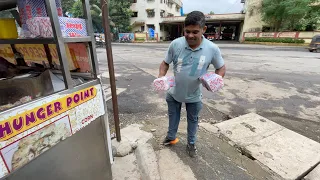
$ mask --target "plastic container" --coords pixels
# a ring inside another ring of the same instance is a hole
[[[16,39],[18,38],[18,34],[17,29],[15,22],[15,19],[11,18],[0,18],[0,39]]]

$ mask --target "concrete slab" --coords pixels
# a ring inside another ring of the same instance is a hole
[[[181,159],[177,156],[177,154],[169,149],[164,149],[159,151],[159,167],[161,178],[161,180],[196,180],[195,176],[190,167],[184,164]]]
[[[129,180],[127,179],[134,180],[140,180],[141,178],[137,165],[136,160],[136,156],[133,154],[131,154],[124,157],[115,157],[115,161],[112,167],[113,180]]]
[[[142,180],[160,180],[160,176],[158,166],[158,162],[156,154],[153,148],[150,144],[146,143],[144,144],[140,144],[136,150],[135,152],[137,159],[137,163],[141,174]]]
[[[258,161],[263,165],[267,167],[280,176],[285,179],[298,179],[304,177],[307,172],[318,163],[320,162],[320,144],[314,141],[281,126],[273,122],[254,113],[251,113],[231,120],[220,123],[215,125],[220,131],[219,137],[221,137],[233,143],[235,147],[239,147],[244,152]]]
[[[304,176],[304,180],[319,180],[320,178],[320,165],[318,165],[315,169],[310,172],[305,178]]]
[[[220,134],[220,131],[218,127],[214,126],[209,123],[199,123],[199,127],[202,129],[203,129],[208,132],[213,134],[218,135]]]
[[[240,116],[236,118],[213,125],[218,128],[220,133],[219,135],[231,140],[238,146],[243,147],[251,144],[262,139],[280,131],[284,129],[285,128],[263,117],[253,113],[252,113],[241,116]]]
[[[245,147],[245,148],[249,153],[250,155],[275,172],[285,179],[298,179],[304,177],[305,173],[308,171],[318,163],[320,162],[320,144],[288,129],[285,129],[281,131]]]
[[[122,129],[121,128],[121,133],[122,137],[127,138],[129,141],[134,142],[138,142],[138,146],[142,145],[140,144],[145,144],[147,141],[153,137],[153,134],[139,129],[143,127],[143,125],[136,124],[132,124],[132,125],[126,127]]]

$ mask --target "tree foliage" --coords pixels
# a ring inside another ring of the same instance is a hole
[[[90,12],[91,14],[93,27],[95,32],[103,32],[102,17],[102,11],[101,11],[99,2],[95,0],[90,0]],[[84,17],[83,12],[82,1],[80,0],[76,0],[78,1],[75,1],[71,9],[71,12],[73,17],[82,18]]]
[[[211,10],[209,14],[211,15],[213,15],[216,14],[212,11]]]
[[[130,9],[131,3],[132,5],[131,1],[125,0],[110,0],[109,5],[109,15],[111,19],[115,24],[115,25],[119,32],[130,32],[132,28],[131,27],[130,20],[132,15],[132,11]]]
[[[312,5],[316,0],[263,0],[262,6],[261,11],[262,9],[262,15],[263,21],[267,23],[271,27],[273,31],[286,30],[292,30],[290,31],[297,30],[312,30],[316,27],[319,20],[320,14],[320,8]]]
[[[130,1],[122,0],[109,0],[109,18],[111,26],[111,30],[114,34],[115,32],[113,25],[117,28],[119,32],[129,32],[131,31],[130,20],[132,13],[130,9],[131,3]],[[100,2],[100,0],[90,0],[90,12],[92,17],[92,21],[95,32],[103,32],[102,13]],[[73,17],[83,18],[83,12],[81,0],[76,0],[78,1],[75,1],[70,11],[73,15]]]
[[[73,5],[75,2],[75,0],[63,0],[61,1],[62,5],[62,8],[64,13],[69,12],[71,12],[71,10],[73,6]]]

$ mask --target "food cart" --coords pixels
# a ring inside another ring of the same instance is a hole
[[[74,32],[69,33],[71,37],[65,34],[61,24],[63,17],[59,17],[61,13],[57,7],[59,0],[43,0],[47,15],[38,20],[51,25],[48,29],[52,31],[52,37],[5,38],[0,40],[0,45],[11,47],[14,58],[12,56],[2,57],[6,73],[1,74],[6,77],[0,77],[0,178],[8,180],[37,180],[92,179],[96,180],[105,179],[112,179],[111,166],[112,161],[110,132],[108,124],[107,108],[100,79],[98,77],[99,72],[95,46],[95,42],[90,12],[89,0],[82,0],[84,16],[84,24],[70,23],[70,18],[66,20],[68,28],[73,28],[77,30],[84,28],[85,35],[74,37]],[[0,0],[0,11],[18,6],[20,2],[29,2],[25,0]],[[32,56],[24,63],[18,63],[19,53],[24,53],[25,60],[28,55],[27,46],[32,46],[32,52],[42,57],[33,63],[36,58]],[[19,8],[20,22],[27,13],[32,13],[33,9],[29,5],[24,9]],[[88,53],[81,58],[73,54]],[[36,13],[42,13],[40,8],[35,8]],[[37,25],[39,32],[45,28]],[[28,22],[40,17],[34,18],[30,16]],[[43,58],[47,59],[44,63]]]

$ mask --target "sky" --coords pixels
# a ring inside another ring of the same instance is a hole
[[[243,7],[243,5],[240,1],[242,0],[182,0],[184,13],[188,13],[194,10],[198,10],[203,12],[203,13],[207,14],[211,11],[212,11],[216,14],[231,13],[240,13]]]

